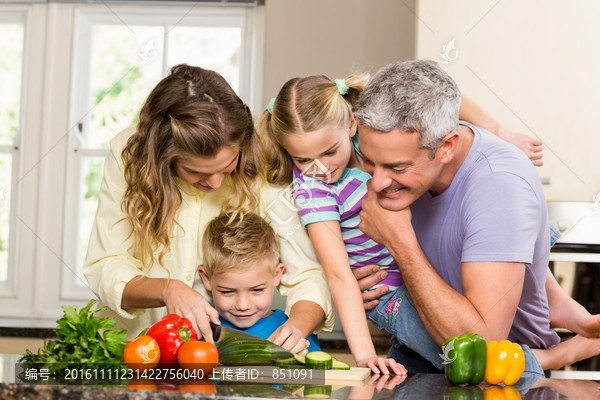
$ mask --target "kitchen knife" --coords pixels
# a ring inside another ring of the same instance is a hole
[[[210,322],[211,332],[212,330],[213,340],[216,342],[220,341],[228,337],[236,337],[243,338],[258,339],[266,341],[266,340],[239,330],[234,329]]]

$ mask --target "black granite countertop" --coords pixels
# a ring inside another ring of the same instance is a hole
[[[512,387],[503,387],[485,385],[460,387],[449,385],[443,375],[427,374],[410,374],[406,377],[375,377],[371,380],[367,380],[360,385],[346,386],[342,384],[330,385],[277,384],[267,383],[241,384],[228,384],[220,383],[209,389],[178,386],[142,389],[76,386],[26,385],[11,383],[0,383],[0,399],[106,399],[146,399],[151,400],[174,399],[237,399],[246,398],[259,399],[286,398],[379,399],[473,399],[497,398],[549,400],[560,399],[597,399],[600,388],[600,381],[549,379],[539,379],[530,389],[519,391]],[[315,391],[320,394],[314,396]]]
[[[10,337],[33,338],[43,338],[41,339],[55,338],[54,329],[50,328],[37,327],[15,326],[0,326],[0,337]]]
[[[4,366],[0,378],[0,399],[87,399],[91,400],[108,398],[115,399],[147,399],[151,400],[174,399],[237,399],[246,398],[255,399],[290,398],[377,399],[474,399],[492,398],[531,399],[597,399],[600,395],[600,380],[568,379],[541,379],[530,381],[520,381],[513,387],[504,388],[482,384],[478,386],[460,387],[450,385],[442,374],[410,374],[406,376],[371,376],[362,381],[326,381],[316,385],[314,380],[297,379],[290,382],[275,380],[260,381],[256,379],[243,381],[217,380],[198,382],[174,382],[154,381],[124,385],[120,387],[107,387],[72,385],[22,384],[15,379],[15,365],[20,355],[0,355],[0,365]],[[599,375],[594,375],[592,379],[597,379]],[[248,369],[261,367],[242,367]]]

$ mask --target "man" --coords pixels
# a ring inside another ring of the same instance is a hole
[[[550,327],[548,303],[545,289],[550,241],[545,199],[538,176],[528,158],[516,148],[479,127],[459,123],[460,91],[451,78],[433,62],[418,60],[387,65],[373,76],[354,111],[359,122],[360,146],[365,168],[373,177],[368,185],[369,193],[363,202],[360,229],[376,241],[386,246],[397,262],[409,293],[402,306],[417,313],[426,331],[414,326],[407,327],[407,338],[391,354],[411,372],[420,372],[416,359],[404,348],[413,346],[410,337],[416,338],[415,347],[423,349],[422,335],[429,336],[428,353],[440,353],[440,346],[450,336],[474,332],[480,333],[488,340],[508,339],[523,344],[526,357],[526,373],[543,377],[543,370],[529,348],[547,348],[559,343],[559,337]]]

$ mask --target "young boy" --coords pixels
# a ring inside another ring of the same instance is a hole
[[[222,214],[211,221],[207,226],[203,236],[202,246],[203,252],[203,265],[198,267],[199,274],[206,289],[211,292],[214,306],[219,313],[222,325],[236,329],[265,339],[287,320],[286,314],[280,309],[272,310],[273,290],[279,285],[285,266],[279,259],[278,239],[273,229],[264,219],[255,214],[247,213],[238,215],[230,220],[230,215]],[[320,350],[317,336],[313,334],[305,339],[308,351]]]

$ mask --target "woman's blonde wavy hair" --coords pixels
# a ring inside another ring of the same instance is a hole
[[[282,137],[296,135],[317,130],[328,125],[333,124],[338,127],[348,127],[351,119],[353,107],[369,80],[369,74],[357,74],[348,76],[344,80],[349,89],[345,94],[341,95],[335,82],[323,75],[318,75],[301,78],[292,78],[283,85],[275,99],[272,112],[264,111],[259,120],[258,129],[259,135],[264,145],[267,181],[274,184],[285,185],[291,183],[293,178],[293,161],[282,145]]]
[[[176,224],[175,215],[183,201],[175,179],[174,163],[183,158],[215,156],[225,146],[239,147],[239,157],[237,166],[224,183],[231,187],[231,193],[223,206],[234,215],[254,209],[259,201],[253,190],[253,183],[259,175],[260,156],[261,152],[250,110],[236,94],[223,77],[216,72],[183,64],[172,67],[170,74],[157,84],[151,92],[141,110],[136,132],[129,139],[122,153],[127,187],[121,206],[131,225],[137,249],[140,253],[143,266],[147,267],[157,261],[155,252],[162,246],[157,260],[162,265],[163,256],[170,251],[171,235]]]

